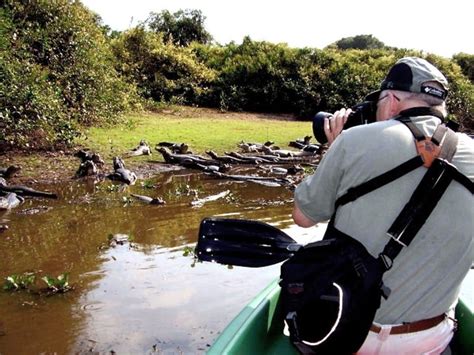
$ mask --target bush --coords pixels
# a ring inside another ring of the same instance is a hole
[[[463,74],[474,84],[474,55],[470,54],[463,53],[459,53],[453,56],[453,61],[458,64],[461,68]]]
[[[116,59],[116,69],[133,84],[137,86],[140,94],[146,99],[152,98],[152,100],[183,104],[193,104],[199,101],[199,97],[204,94],[215,75],[214,71],[209,69],[203,64],[198,62],[191,48],[187,47],[181,47],[174,45],[170,42],[165,43],[161,34],[147,31],[142,27],[137,27],[122,34],[112,42],[113,49]]]
[[[0,141],[4,147],[32,147],[38,149],[48,149],[71,145],[82,125],[102,124],[116,121],[119,114],[137,105],[138,100],[133,87],[125,83],[116,73],[112,64],[113,57],[108,46],[107,40],[97,22],[97,18],[79,2],[65,0],[49,1],[44,0],[32,1],[6,0],[0,12],[1,41],[0,74],[0,88],[5,94],[0,97],[0,114],[4,122],[0,129]]]
[[[273,44],[266,42],[255,42],[247,37],[240,46],[232,43],[226,46],[194,46],[197,57],[216,72],[217,76],[206,96],[202,96],[199,104],[223,109],[274,112],[289,112],[308,118],[318,111],[327,111],[332,112],[343,107],[349,107],[363,100],[368,93],[379,88],[381,82],[392,65],[399,59],[406,56],[417,56],[424,57],[440,68],[447,77],[451,85],[450,94],[447,101],[448,109],[461,124],[464,129],[472,129],[473,124],[474,86],[465,77],[456,63],[435,55],[425,55],[419,51],[389,48],[366,50],[351,49],[347,50],[329,49],[323,50],[290,48],[284,44]]]
[[[241,110],[275,112],[301,112],[305,111],[307,103],[311,102],[313,107],[319,100],[319,95],[312,87],[309,74],[311,70],[307,65],[307,57],[311,50],[293,49],[284,44],[272,44],[268,42],[254,42],[247,37],[240,46],[232,43],[224,47],[220,46],[194,46],[195,50],[199,59],[218,73],[217,77],[207,95],[202,98],[201,105],[218,107],[224,110]]]

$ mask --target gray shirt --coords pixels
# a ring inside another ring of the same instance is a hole
[[[383,300],[375,318],[376,322],[383,324],[394,324],[419,320],[436,316],[445,312],[456,303],[460,286],[474,259],[474,211],[473,196],[465,187],[453,181],[426,222],[410,245],[398,255],[391,270],[384,274],[384,283],[393,291],[387,301]],[[335,141],[324,157],[314,175],[307,177],[295,190],[295,202],[303,214],[315,223],[328,220],[333,214],[335,201],[351,187],[358,185],[389,170],[417,155],[413,136],[406,126],[394,119],[356,127],[343,132]],[[336,228],[360,241],[373,256],[377,256],[383,249],[389,238],[386,232],[406,203],[426,171],[423,166],[398,179],[339,208],[335,220]],[[452,162],[461,172],[474,182],[474,141],[465,134],[458,134],[459,140],[457,150]],[[424,135],[431,136],[441,120],[431,116],[411,118]]]

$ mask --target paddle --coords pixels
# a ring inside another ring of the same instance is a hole
[[[209,261],[231,265],[251,267],[259,267],[272,265],[287,259],[292,256],[295,251],[299,249],[302,245],[296,243],[293,239],[279,229],[265,223],[257,221],[237,219],[206,218],[201,221],[198,241],[195,252],[199,260],[204,261]]]

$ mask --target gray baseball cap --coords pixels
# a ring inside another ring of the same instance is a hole
[[[406,57],[397,61],[390,70],[387,76],[382,82],[379,90],[373,92],[366,96],[366,100],[371,101],[377,101],[381,91],[386,90],[397,90],[410,92],[427,94],[440,99],[445,100],[448,93],[448,82],[444,75],[435,67],[430,63],[424,59],[415,57]],[[429,85],[429,82],[436,82],[440,84],[443,89]]]

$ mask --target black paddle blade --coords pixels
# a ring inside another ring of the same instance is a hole
[[[198,241],[195,252],[199,260],[204,261],[208,261],[231,265],[251,267],[260,267],[275,264],[289,258],[301,245],[297,244],[293,239],[279,229],[265,223],[257,221],[236,219],[205,218],[201,222]]]

